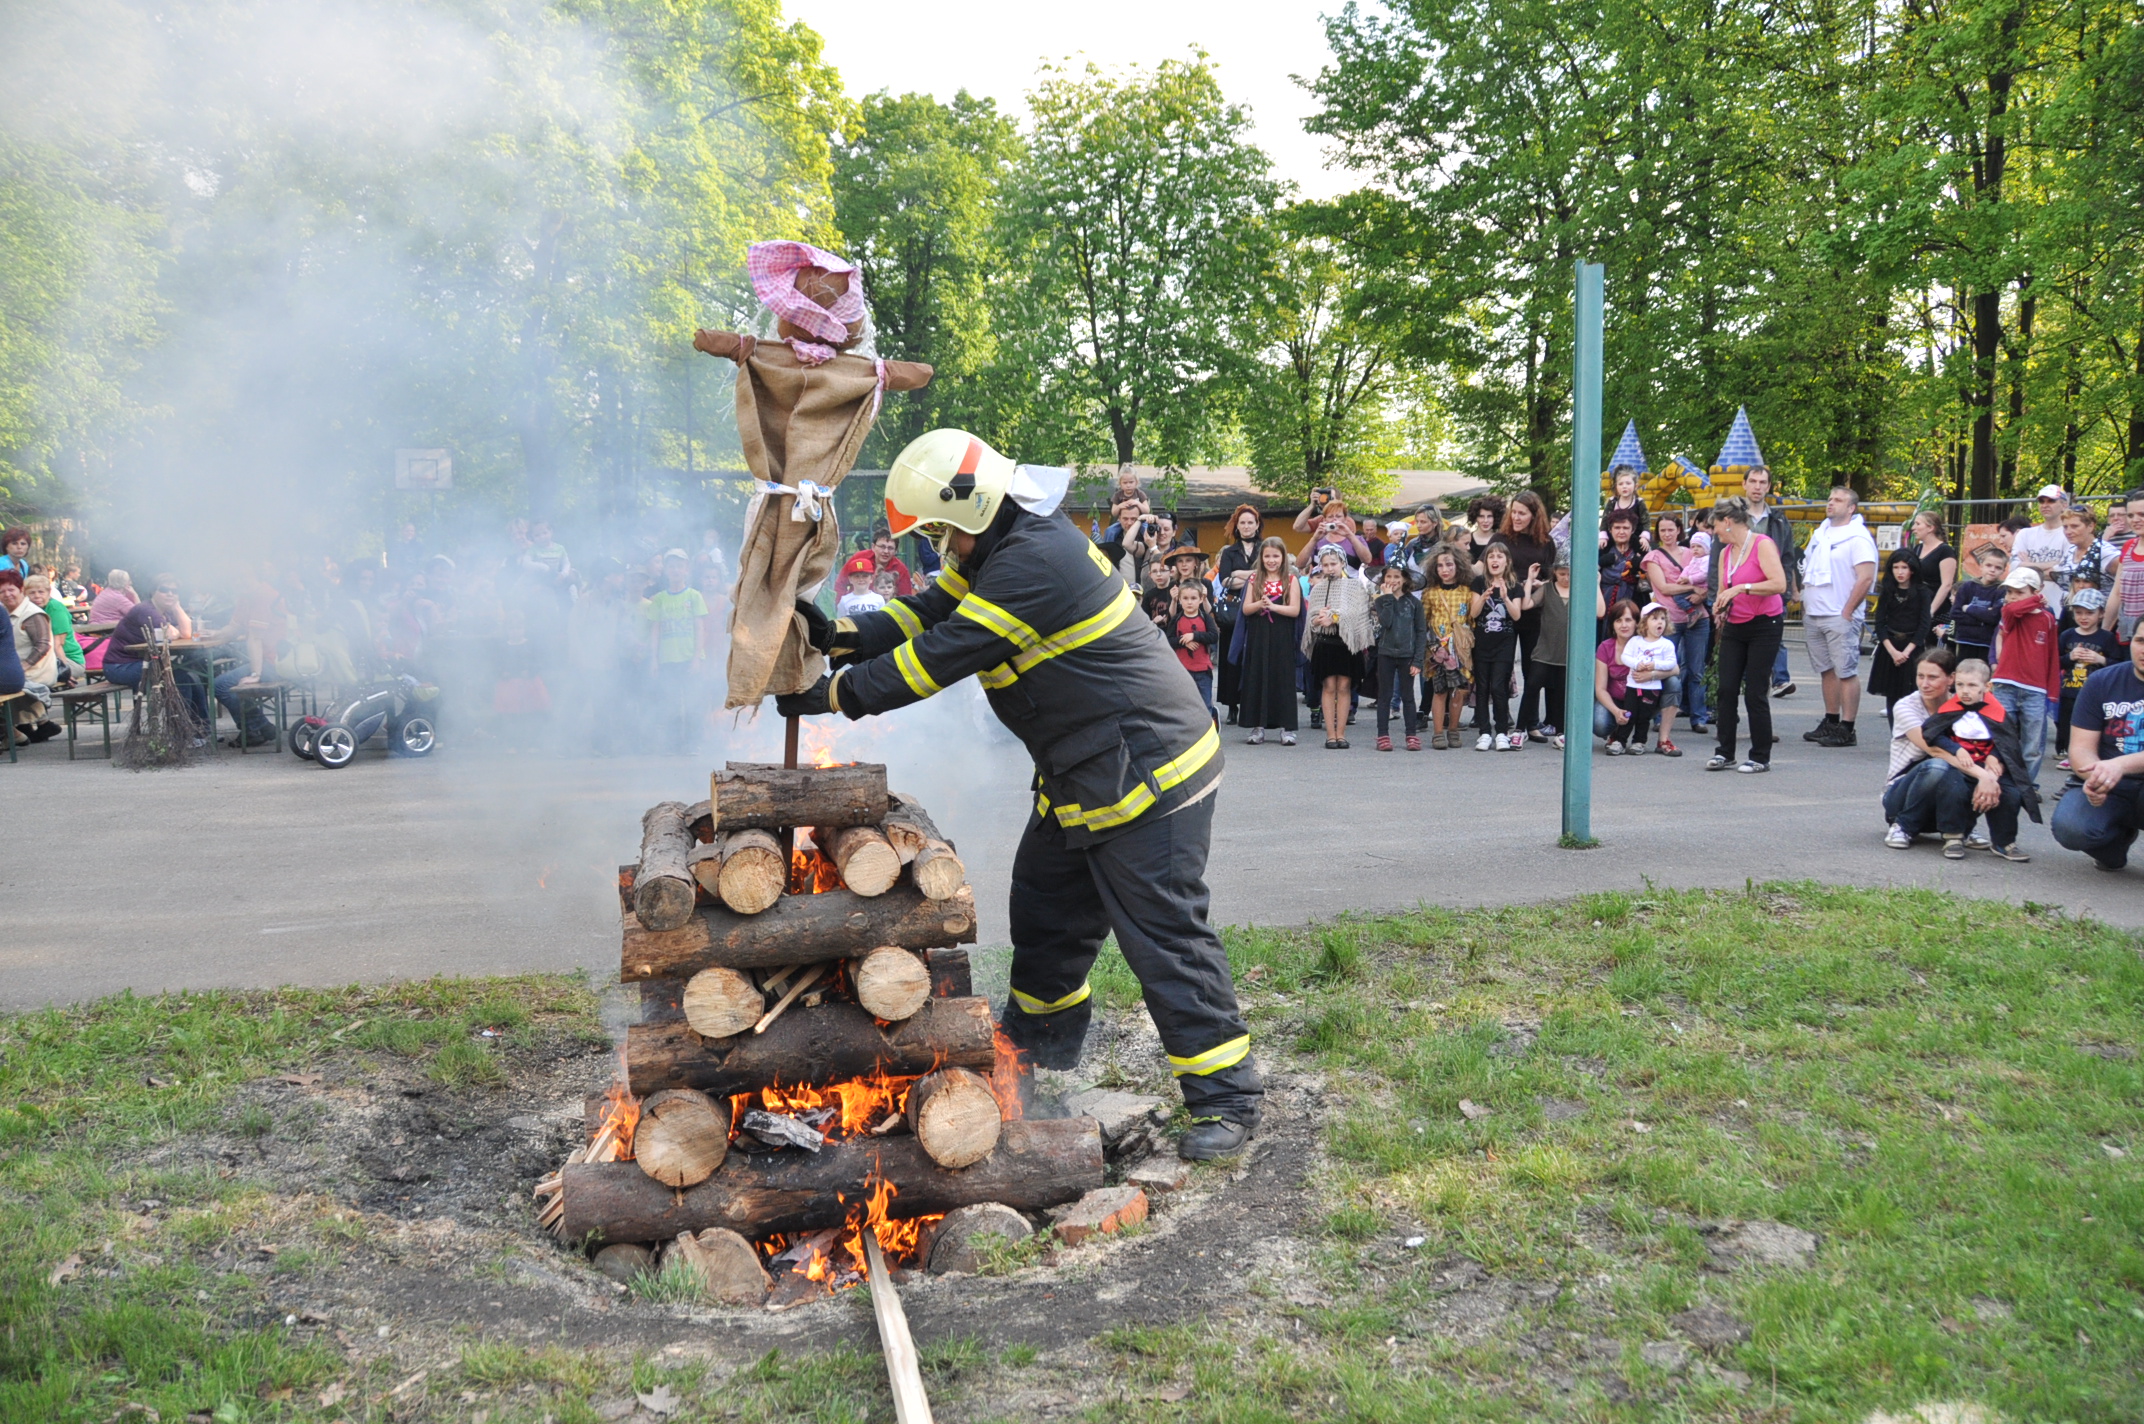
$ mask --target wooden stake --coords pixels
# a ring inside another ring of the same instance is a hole
[[[920,1373],[920,1358],[874,1231],[866,1229],[863,1233],[873,1308],[895,1403],[897,1424],[933,1424],[933,1417]]]
[[[800,716],[788,716],[786,720],[784,744],[784,769],[793,770],[797,768],[799,748]],[[785,826],[780,833],[779,840],[785,877],[794,852],[794,828]],[[774,1013],[781,1012],[778,1006]]]
[[[815,965],[798,978],[777,1003],[758,1021],[753,1030],[755,1034],[763,1034],[772,1023],[814,982],[824,973],[827,966],[823,963]]]

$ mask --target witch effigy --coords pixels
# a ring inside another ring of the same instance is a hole
[[[811,648],[796,599],[812,596],[840,559],[841,534],[830,497],[850,470],[877,416],[885,392],[919,390],[933,378],[929,364],[878,359],[871,347],[861,274],[853,263],[802,241],[756,243],[749,249],[746,268],[756,294],[773,319],[773,340],[735,332],[699,330],[694,348],[737,364],[736,411],[742,450],[757,490],[747,516],[729,630],[727,708],[755,706],[769,693],[780,695],[810,688],[824,672],[824,657]]]

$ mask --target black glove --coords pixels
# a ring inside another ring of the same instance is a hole
[[[812,687],[801,692],[777,695],[775,701],[777,713],[784,717],[824,715],[836,711],[830,697],[831,678],[822,676]]]
[[[805,619],[808,641],[815,650],[822,653],[828,652],[832,641],[832,624],[825,613],[814,602],[800,598],[795,601],[795,609]]]

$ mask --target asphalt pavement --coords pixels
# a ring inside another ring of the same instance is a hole
[[[615,758],[503,753],[457,738],[449,714],[436,755],[417,761],[370,750],[337,772],[283,754],[218,757],[182,770],[133,774],[98,760],[66,761],[64,740],[24,750],[17,766],[0,761],[0,801],[14,830],[0,861],[0,1006],[17,1010],[130,990],[335,984],[419,976],[617,968],[616,866],[635,857],[640,811],[658,799],[701,799],[713,765],[779,758],[774,719],[715,726],[701,755]],[[1932,841],[1906,852],[1884,848],[1878,798],[1886,756],[1880,706],[1864,707],[1856,749],[1820,750],[1800,738],[1822,713],[1814,682],[1796,662],[1800,692],[1773,704],[1784,739],[1766,776],[1705,773],[1706,738],[1682,737],[1685,757],[1594,758],[1593,850],[1560,850],[1561,762],[1554,751],[1376,753],[1366,711],[1347,752],[1325,750],[1307,725],[1299,746],[1244,745],[1240,729],[1224,727],[1227,764],[1208,875],[1218,923],[1297,924],[1350,911],[1525,902],[1614,888],[1730,886],[1771,879],[1925,887],[2059,906],[2068,913],[2144,929],[2144,866],[2110,876],[2027,822],[2021,840],[2034,859],[2010,865],[1983,853],[1946,863]],[[963,687],[894,717],[831,728],[833,757],[887,762],[894,787],[918,794],[962,851],[977,890],[984,944],[1004,942],[1010,859],[1029,803],[1027,758]],[[2050,760],[2041,780],[2050,801],[2063,779]]]

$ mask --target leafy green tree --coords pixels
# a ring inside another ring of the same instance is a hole
[[[1090,66],[1080,75],[1053,69],[1029,97],[1033,121],[1027,156],[1008,188],[1005,248],[1025,279],[1012,320],[1000,328],[1000,355],[1037,382],[1026,438],[1038,457],[1179,465],[1192,461],[1213,439],[1221,406],[1215,384],[1235,352],[1233,337],[1264,259],[1264,217],[1279,196],[1264,153],[1249,142],[1247,113],[1227,101],[1202,55],[1116,76]]]
[[[864,460],[883,464],[912,438],[932,428],[956,424],[997,440],[996,375],[998,304],[994,296],[1017,279],[996,241],[1002,189],[1021,151],[1015,125],[989,100],[960,91],[948,105],[922,94],[869,96],[862,102],[859,132],[836,150],[833,180],[835,219],[849,257],[860,265],[881,355],[930,362],[938,373],[931,386],[887,406],[867,444]]]
[[[1390,335],[1356,309],[1357,282],[1329,241],[1297,235],[1276,242],[1259,288],[1256,326],[1262,342],[1244,361],[1233,384],[1257,487],[1293,501],[1317,487],[1333,487],[1354,505],[1382,504],[1393,482],[1389,473],[1407,437],[1392,408],[1406,377]]]

